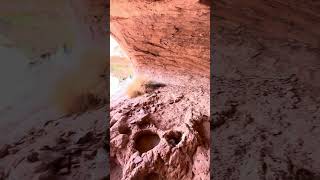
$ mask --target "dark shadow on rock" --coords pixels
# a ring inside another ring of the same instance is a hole
[[[147,84],[146,83],[146,88],[149,90],[155,90],[162,87],[165,87],[167,85],[160,83],[155,82],[151,82]]]
[[[211,0],[199,0],[199,3],[202,4],[206,5],[210,7],[211,7]]]

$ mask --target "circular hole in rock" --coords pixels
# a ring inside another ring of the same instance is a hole
[[[180,142],[182,137],[182,133],[177,131],[172,131],[170,132],[164,136],[167,142],[172,146],[176,146]]]
[[[159,144],[160,140],[159,136],[155,133],[150,131],[142,131],[137,137],[136,135],[135,142],[135,149],[139,151],[141,154],[148,151],[152,149]]]

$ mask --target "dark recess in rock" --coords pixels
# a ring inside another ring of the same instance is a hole
[[[182,133],[177,131],[172,131],[170,132],[164,136],[167,141],[171,146],[175,147],[180,142],[182,137]]]
[[[139,151],[141,154],[146,152],[152,149],[159,143],[160,139],[158,135],[157,134],[147,130],[140,133],[136,136],[134,140],[135,140],[135,149]]]

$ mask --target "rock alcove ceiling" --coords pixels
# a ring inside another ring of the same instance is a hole
[[[196,0],[191,0],[185,1],[181,0],[167,1],[169,0],[157,1],[138,1],[134,2],[111,0],[110,5],[110,29],[111,33],[117,40],[121,46],[126,52],[135,66],[138,72],[149,75],[159,81],[175,84],[184,84],[197,86],[200,84],[209,85],[210,59],[210,6]]]

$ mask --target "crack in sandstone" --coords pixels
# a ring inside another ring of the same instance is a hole
[[[149,54],[155,57],[159,57],[160,55],[156,53],[152,52],[148,50],[143,50],[135,46],[132,48],[136,51],[141,52],[145,54]]]

